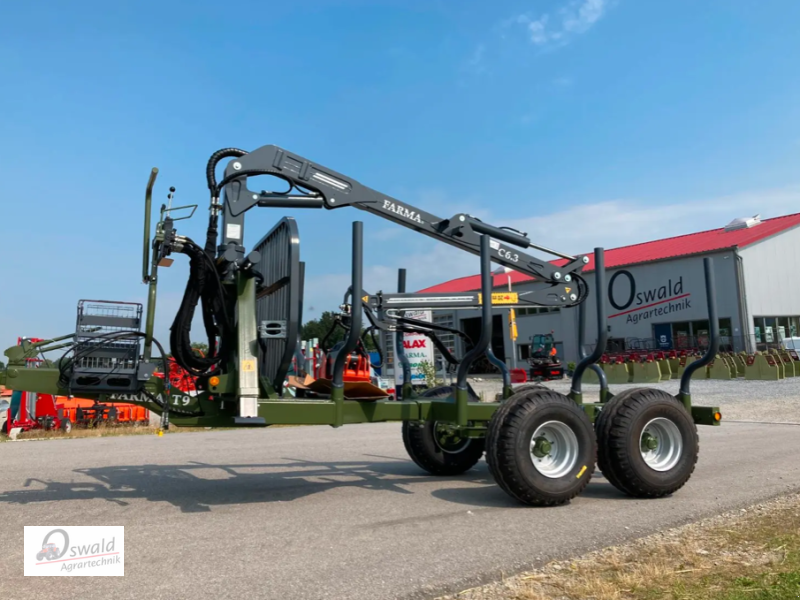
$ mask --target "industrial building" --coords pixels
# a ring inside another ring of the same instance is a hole
[[[800,213],[763,220],[758,217],[736,219],[722,228],[606,250],[607,289],[601,291],[607,296],[609,351],[703,347],[709,331],[703,261],[704,257],[712,257],[716,282],[719,322],[723,348],[752,352],[784,337],[797,336],[800,329],[800,285],[794,285],[800,270],[800,217]],[[493,351],[510,365],[526,366],[531,350],[531,336],[553,332],[559,354],[565,362],[579,360],[578,309],[529,308],[516,310],[517,339],[512,341],[509,326],[509,308],[497,307],[494,312]],[[480,322],[480,311],[434,311],[433,322],[459,328],[477,340]],[[583,251],[593,259],[583,272],[590,290],[586,307],[586,349],[591,350],[596,340],[594,264],[591,247]],[[531,278],[517,272],[506,273],[502,268],[495,272],[494,283],[496,291],[524,291],[536,285]],[[461,292],[481,289],[479,274],[452,280],[420,291],[425,292]],[[444,341],[451,349],[463,355],[465,343],[456,336],[446,336]]]

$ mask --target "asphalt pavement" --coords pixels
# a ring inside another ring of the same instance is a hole
[[[521,507],[493,484],[485,462],[459,478],[436,478],[425,475],[405,455],[398,424],[350,425],[342,428],[306,427],[28,442],[0,443],[0,598],[64,599],[227,598],[366,600],[433,597],[444,592],[463,589],[558,558],[562,558],[800,489],[800,426],[728,423],[718,428],[701,427],[701,457],[691,481],[671,498],[638,501],[621,495],[597,473],[585,493],[568,505],[554,508]],[[23,577],[23,525],[125,525],[125,577],[60,578]]]

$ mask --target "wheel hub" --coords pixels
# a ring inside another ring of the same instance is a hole
[[[642,433],[642,446],[647,450],[656,450],[658,447],[658,439],[647,431]]]
[[[467,437],[462,435],[462,432],[457,428],[449,424],[436,422],[434,425],[434,439],[437,445],[443,452],[450,453],[457,453],[463,451],[471,440]]]
[[[548,478],[558,478],[562,477],[571,471],[577,462],[578,458],[579,445],[577,437],[573,430],[566,424],[560,421],[549,421],[539,426],[533,433],[530,443],[530,452],[532,463],[537,471]]]
[[[677,425],[672,421],[663,417],[659,417],[648,422],[644,427],[640,435],[640,453],[645,463],[652,469],[659,472],[665,472],[675,467],[680,460],[683,449],[683,439]]]

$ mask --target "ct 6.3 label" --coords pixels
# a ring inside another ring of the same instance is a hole
[[[24,526],[24,576],[124,576],[124,526]]]

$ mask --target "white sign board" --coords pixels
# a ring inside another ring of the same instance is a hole
[[[409,361],[411,369],[411,384],[424,383],[424,374],[419,365],[423,362],[427,362],[432,365],[434,364],[434,348],[430,339],[423,334],[413,333],[405,333],[403,342],[405,354]],[[423,321],[432,322],[432,311],[423,311],[405,310],[403,316],[407,318]],[[395,357],[394,373],[395,383],[398,387],[403,385],[403,370],[400,361]]]

